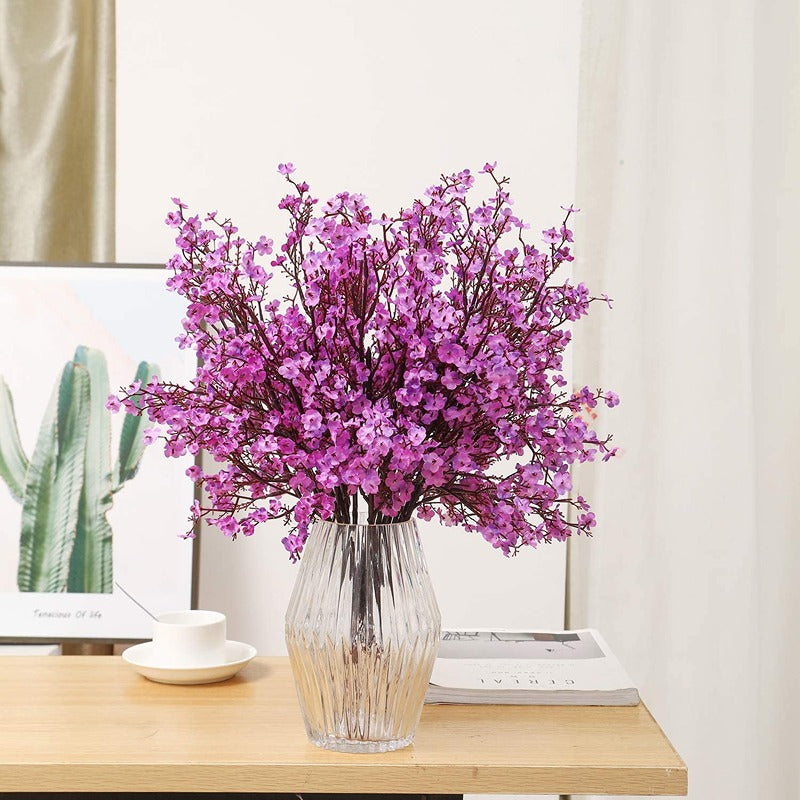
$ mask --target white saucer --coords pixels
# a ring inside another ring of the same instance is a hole
[[[256,654],[256,649],[252,646],[241,642],[229,640],[225,642],[225,661],[218,665],[191,667],[177,667],[154,663],[152,650],[153,644],[149,641],[128,648],[122,654],[122,658],[134,668],[139,674],[152,681],[168,684],[190,685],[220,682],[232,677],[240,671]]]

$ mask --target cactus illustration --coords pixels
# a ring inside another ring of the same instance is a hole
[[[22,521],[18,575],[18,585],[21,591],[58,592],[65,588],[76,531],[87,433],[87,412],[90,392],[89,377],[85,369],[73,364],[67,364],[49,402],[26,474],[22,504]]]
[[[147,422],[146,416],[125,416],[117,457],[112,467],[110,413],[104,406],[109,393],[109,382],[105,357],[102,352],[79,345],[72,361],[66,364],[55,387],[41,425],[33,454],[29,460],[26,456],[19,436],[11,393],[0,376],[0,474],[15,499],[22,504],[22,522],[18,576],[19,591],[53,592],[110,593],[113,588],[112,549],[113,532],[107,517],[115,493],[136,474],[144,450],[143,429]],[[141,361],[135,377],[145,383],[159,370],[155,364]]]
[[[0,476],[5,480],[14,499],[21,503],[24,493],[25,480],[29,464],[20,440],[17,428],[12,396],[6,383],[0,375]]]

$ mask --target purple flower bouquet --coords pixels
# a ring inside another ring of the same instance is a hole
[[[374,215],[362,195],[342,192],[322,205],[294,175],[292,163],[278,167],[293,189],[278,205],[289,214],[289,230],[276,252],[272,239],[244,240],[230,220],[219,221],[216,213],[191,217],[178,199],[166,222],[176,229],[179,250],[170,260],[168,286],[189,301],[180,346],[194,348],[202,363],[190,387],[154,381],[129,387],[122,402],[131,414],[144,410],[157,426],[147,431],[148,440],[163,436],[168,457],[205,450],[224,466],[209,475],[192,466],[188,475],[204,487],[206,501],[193,504],[192,519],[204,518],[228,536],[251,535],[260,521],[281,518],[294,525],[283,541],[293,560],[300,555],[313,520],[383,524],[437,516],[443,523],[477,532],[507,556],[523,547],[590,532],[596,521],[583,497],[571,495],[570,464],[615,455],[608,438],[600,439],[580,413],[603,401],[611,407],[619,401],[614,392],[586,388],[570,393],[562,369],[572,323],[585,315],[594,300],[586,286],[559,275],[571,260],[570,206],[560,227],[543,231],[539,245],[525,243],[526,224],[513,213],[507,178],[496,178],[494,163],[483,166],[492,191],[488,199],[471,201],[475,176],[468,170],[447,176],[395,216]],[[271,285],[278,271],[288,278],[292,290],[281,298]]]
[[[560,227],[543,231],[539,248],[524,241],[525,224],[513,213],[506,178],[497,179],[492,163],[482,168],[492,192],[485,201],[470,201],[475,177],[467,170],[447,176],[395,216],[374,216],[362,195],[343,192],[321,205],[289,163],[278,167],[293,189],[279,204],[289,214],[289,231],[276,252],[271,239],[245,240],[229,220],[188,215],[182,202],[166,219],[177,231],[178,252],[170,261],[169,287],[189,301],[180,347],[196,349],[201,364],[190,386],[153,381],[129,387],[121,402],[130,413],[147,413],[154,424],[145,436],[165,439],[167,456],[206,451],[222,466],[206,473],[193,466],[188,475],[203,486],[205,501],[193,504],[193,522],[203,517],[228,536],[251,535],[260,522],[279,518],[294,526],[283,542],[294,561],[306,547],[286,617],[286,639],[308,735],[318,746],[369,753],[396,749],[412,742],[438,645],[440,617],[413,517],[439,517],[442,522],[476,532],[505,554],[591,530],[596,521],[583,497],[571,495],[570,464],[616,452],[588,426],[585,416],[601,400],[611,407],[619,401],[613,391],[568,391],[562,363],[571,328],[595,300],[586,287],[558,274],[571,260],[570,206]],[[274,285],[280,273],[290,288],[284,297]]]

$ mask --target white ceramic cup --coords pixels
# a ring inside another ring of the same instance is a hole
[[[196,610],[163,613],[154,621],[153,634],[153,660],[160,665],[180,668],[203,667],[219,665],[225,663],[226,618],[224,614],[212,611]]]

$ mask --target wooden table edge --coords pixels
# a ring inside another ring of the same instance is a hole
[[[331,792],[376,794],[399,793],[456,794],[609,794],[686,796],[688,787],[688,774],[685,766],[675,769],[660,767],[588,767],[574,766],[515,768],[473,766],[450,770],[446,776],[436,775],[436,767],[422,767],[411,776],[403,766],[386,765],[362,767],[371,774],[361,786],[354,775],[360,768],[351,768],[343,779],[339,764],[319,765],[305,769],[295,766],[289,775],[286,765],[274,764],[266,765],[238,764],[229,762],[194,764],[93,763],[67,764],[55,762],[51,764],[21,765],[0,764],[0,792],[305,792],[316,793]]]

